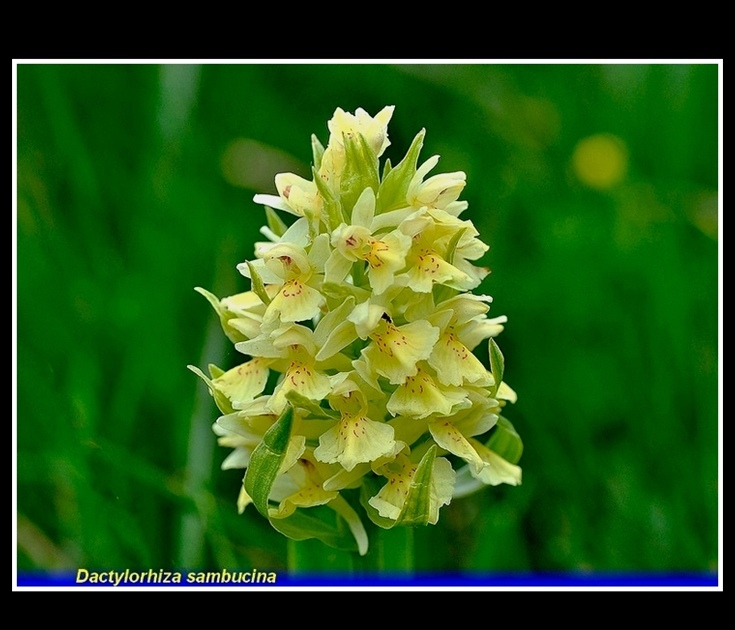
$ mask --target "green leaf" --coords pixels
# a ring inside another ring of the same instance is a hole
[[[342,201],[342,209],[349,215],[358,199],[365,189],[369,187],[376,193],[379,187],[378,160],[362,134],[358,133],[353,136],[344,135],[345,155],[345,165],[341,175],[340,184],[340,194]]]
[[[268,227],[276,236],[281,237],[286,231],[288,227],[276,212],[271,208],[265,205],[265,213]]]
[[[358,551],[358,545],[355,537],[344,519],[327,505],[298,509],[291,515],[282,519],[269,518],[272,526],[282,534],[294,540],[305,540],[314,538],[331,547],[349,551]]]
[[[520,437],[509,420],[500,415],[497,424],[493,428],[489,439],[485,445],[511,464],[517,464],[521,457],[523,450],[523,444]]]
[[[212,379],[215,379],[223,375],[226,371],[213,364],[209,363],[208,366],[208,370]]]
[[[252,289],[265,305],[269,305],[271,303],[271,299],[268,295],[261,277],[254,266],[249,260],[247,264],[250,274]]]
[[[405,503],[397,520],[397,524],[404,525],[427,525],[430,518],[431,485],[434,461],[437,453],[437,446],[433,445],[423,456],[411,481]]]
[[[415,174],[418,158],[423,145],[423,141],[426,129],[422,129],[415,137],[407,153],[401,162],[385,174],[377,195],[376,214],[382,213],[406,206],[406,197],[409,185]]]
[[[305,411],[309,414],[305,419],[315,418],[333,420],[339,419],[340,414],[334,410],[321,407],[318,403],[306,397],[294,390],[290,390],[286,393],[286,397],[293,406]]]
[[[446,261],[450,264],[454,265],[454,256],[459,242],[461,238],[464,234],[467,229],[468,228],[464,227],[455,232],[448,244],[446,253],[444,257]]]
[[[353,263],[352,268],[352,274],[353,282],[355,286],[364,286],[368,283],[366,271],[366,263],[362,260],[358,260]]]
[[[435,305],[440,305],[441,303],[454,297],[458,295],[459,291],[453,288],[446,285],[440,284],[435,284],[432,288],[432,293]]]
[[[318,170],[320,169],[323,155],[325,151],[324,147],[316,136],[317,135],[311,134],[311,140],[313,159],[313,164],[315,169]]]
[[[384,180],[390,172],[392,170],[392,166],[390,158],[386,158],[385,162],[384,162],[382,178]]]
[[[186,367],[202,379],[206,384],[217,406],[222,413],[226,415],[234,412],[234,410],[230,403],[229,399],[215,387],[211,379],[204,374],[197,366],[189,365]],[[213,373],[213,368],[217,368],[221,373],[225,373],[215,366],[210,365],[208,370],[213,374],[212,379],[218,376]]]
[[[370,298],[371,292],[346,282],[341,283],[327,282],[322,283],[322,292],[326,295],[337,300],[346,300],[352,297],[356,303],[364,302]]]
[[[268,498],[273,484],[286,453],[293,423],[293,408],[289,405],[278,419],[265,433],[262,441],[253,451],[243,482],[246,491],[252,499],[255,506],[262,515],[268,517]]]
[[[490,391],[491,396],[495,396],[503,379],[504,371],[504,358],[502,353],[493,338],[489,338],[489,356],[491,369],[495,382]]]

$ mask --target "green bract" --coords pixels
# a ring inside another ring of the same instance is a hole
[[[419,131],[403,160],[393,168],[386,160],[380,177],[380,157],[389,143],[387,129],[394,107],[386,107],[373,118],[360,108],[353,115],[338,108],[328,124],[330,135],[326,148],[312,136],[314,163],[312,181],[287,172],[274,177],[278,195],[255,195],[255,201],[266,207],[267,226],[260,229],[268,241],[256,244],[254,260],[241,263],[237,269],[252,282],[250,291],[221,299],[198,287],[217,312],[225,333],[247,360],[227,372],[210,365],[210,377],[192,367],[207,385],[222,414],[213,427],[221,445],[234,449],[221,467],[246,469],[237,505],[241,513],[250,502],[280,532],[295,539],[317,538],[332,546],[366,553],[368,545],[364,517],[383,528],[438,522],[440,507],[485,485],[520,484],[522,442],[510,422],[499,414],[517,396],[503,380],[504,358],[493,338],[503,330],[506,317],[487,318],[491,297],[471,294],[488,272],[474,264],[487,250],[472,222],[458,218],[468,203],[457,200],[466,183],[464,172],[427,176],[439,161],[437,155],[418,166],[425,131]],[[488,339],[490,370],[474,355],[474,349]]]

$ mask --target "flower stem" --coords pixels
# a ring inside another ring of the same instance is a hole
[[[287,564],[289,572],[302,575],[331,573],[340,574],[351,574],[353,570],[352,554],[347,551],[338,550],[324,545],[321,541],[313,539],[298,541],[289,539],[287,549]]]
[[[399,526],[388,530],[379,528],[375,539],[375,550],[378,568],[381,572],[392,573],[412,573],[414,568],[414,529],[409,526]]]
[[[414,532],[412,527],[397,527],[390,529],[383,529],[372,525],[369,531],[370,537],[370,548],[366,556],[356,560],[356,565],[363,573],[378,574],[399,574],[405,577],[413,573],[414,567]]]
[[[325,574],[352,575],[356,568],[360,573],[381,574],[399,574],[404,576],[412,574],[414,569],[414,532],[412,527],[396,527],[390,530],[374,527],[371,531],[370,551],[362,558],[356,553],[333,549],[314,539],[301,541],[287,540],[287,564],[289,572],[300,575]]]

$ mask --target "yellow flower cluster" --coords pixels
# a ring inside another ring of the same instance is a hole
[[[221,299],[199,288],[218,314],[225,334],[248,360],[225,372],[211,365],[209,377],[197,369],[223,414],[213,426],[221,445],[234,449],[221,467],[247,469],[238,502],[240,512],[251,502],[280,530],[293,537],[321,537],[295,516],[324,505],[346,520],[362,554],[367,549],[359,509],[380,526],[437,522],[440,508],[479,485],[520,484],[520,439],[500,413],[506,401],[515,401],[515,392],[502,381],[502,356],[492,338],[502,332],[506,317],[487,318],[491,297],[471,294],[488,272],[474,263],[488,250],[471,221],[458,218],[468,204],[458,199],[466,183],[463,171],[427,176],[439,161],[437,155],[417,165],[425,131],[418,133],[404,159],[394,167],[386,160],[380,173],[380,158],[389,143],[387,127],[394,107],[386,107],[373,118],[360,108],[353,114],[337,109],[328,125],[330,136],[326,148],[312,136],[314,164],[311,181],[287,172],[274,177],[278,195],[255,195],[255,202],[266,206],[265,242],[256,243],[254,260],[240,264],[237,269],[252,282],[250,291]],[[489,340],[492,371],[486,368],[472,351],[484,340]],[[453,467],[462,464],[459,477]]]

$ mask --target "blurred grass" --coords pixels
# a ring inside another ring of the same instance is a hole
[[[387,156],[399,159],[420,127],[428,129],[423,158],[439,153],[441,172],[466,171],[468,213],[491,248],[486,261],[494,271],[479,290],[496,297],[490,314],[507,314],[510,322],[498,341],[506,357],[506,373],[520,400],[508,413],[525,442],[523,486],[494,488],[445,507],[438,526],[416,531],[417,569],[429,571],[716,571],[718,559],[718,85],[716,64],[545,65],[122,65],[20,64],[17,68],[17,518],[19,570],[70,568],[284,568],[287,542],[250,510],[238,517],[235,506],[241,472],[218,470],[226,451],[218,448],[209,428],[217,412],[201,384],[185,369],[186,363],[232,365],[236,358],[194,285],[225,295],[248,288],[234,266],[250,256],[264,215],[252,202],[253,192],[274,192],[273,175],[285,170],[308,174],[311,132],[327,141],[326,123],[337,106],[374,113],[387,104],[396,104]]]

